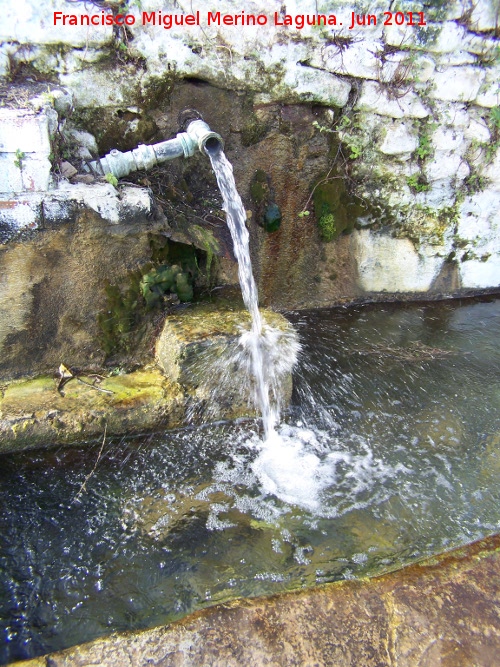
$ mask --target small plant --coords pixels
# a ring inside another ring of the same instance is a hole
[[[494,126],[497,130],[500,130],[500,106],[496,106],[491,109],[490,114],[490,118]]]
[[[320,133],[326,132],[328,133],[332,133],[335,131],[326,126],[321,124],[317,121],[316,120],[312,122],[312,126],[316,128]]]
[[[468,194],[474,194],[483,191],[486,187],[487,183],[485,178],[477,173],[473,172],[464,180],[464,185]]]
[[[419,145],[415,152],[420,160],[424,160],[432,154],[432,146],[431,141],[429,135],[424,134],[419,137]]]
[[[335,220],[333,213],[325,213],[319,218],[318,223],[319,230],[322,241],[328,242],[332,241],[335,237],[337,231],[336,227]]]
[[[310,211],[306,210],[302,210],[298,215],[299,218],[303,218],[308,216],[310,215]]]
[[[349,158],[353,160],[359,158],[362,154],[362,148],[359,144],[353,143],[349,145],[350,152],[349,157]]]
[[[112,186],[117,187],[118,183],[118,179],[112,174],[110,173],[106,173],[105,176],[106,181],[112,185]]]
[[[26,154],[18,148],[15,153],[15,158],[14,162],[15,166],[21,170],[22,170],[22,163],[26,156]]]
[[[417,192],[425,192],[430,189],[430,185],[426,182],[421,174],[413,174],[407,178],[407,182],[408,186]]]

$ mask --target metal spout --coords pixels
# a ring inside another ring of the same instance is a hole
[[[132,151],[122,152],[115,149],[101,159],[90,163],[90,169],[94,172],[106,174],[111,174],[117,178],[123,177],[134,171],[151,168],[166,161],[179,157],[192,157],[198,148],[203,154],[223,148],[223,141],[220,135],[212,131],[206,122],[198,118],[189,122],[185,131],[177,134],[175,138],[152,145],[140,145]]]

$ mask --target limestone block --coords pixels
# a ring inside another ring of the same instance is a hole
[[[478,67],[468,66],[463,66],[459,67],[451,67],[435,73],[433,80],[435,85],[434,89],[430,91],[430,97],[441,100],[466,102],[474,100],[477,95],[485,77],[485,72]]]
[[[61,84],[72,91],[76,105],[83,107],[101,107],[121,105],[125,104],[127,106],[134,101],[134,94],[137,83],[137,74],[135,69],[108,70],[102,71],[95,69],[80,69],[70,72],[62,72],[60,76]]]
[[[65,131],[65,135],[68,135],[74,142],[87,149],[92,154],[97,154],[98,148],[96,140],[94,136],[88,132],[80,130],[74,129],[70,129]]]
[[[369,230],[356,230],[352,236],[354,253],[357,264],[359,284],[365,292],[424,292],[428,290],[439,273],[444,259],[438,256],[433,248],[422,249],[418,253],[410,239],[400,239],[381,234],[374,233]]]
[[[26,153],[37,153],[47,156],[51,153],[50,135],[55,131],[54,121],[58,117],[46,109],[41,114],[28,109],[18,109],[0,108],[0,152],[15,153],[19,151]]]
[[[57,200],[77,202],[95,211],[105,220],[114,224],[121,222],[124,216],[133,216],[146,217],[151,211],[152,203],[148,191],[144,188],[138,188],[131,186],[118,190],[108,183],[96,184],[91,185],[62,183],[57,193]]]
[[[293,95],[298,97],[304,101],[312,101],[338,107],[343,107],[346,105],[351,88],[350,84],[328,72],[315,69],[310,67],[297,65],[287,70],[282,84],[288,89],[293,91]]]
[[[476,98],[475,103],[482,107],[491,108],[500,105],[500,67],[496,66],[487,70],[483,86],[481,88]]]
[[[498,45],[498,40],[494,37],[478,35],[470,32],[466,34],[466,38],[462,46],[465,49],[469,52],[477,55],[484,59],[495,60],[496,49]]]
[[[489,129],[484,120],[479,120],[471,119],[469,126],[464,130],[464,138],[481,143],[487,143],[491,140],[491,135]]]
[[[433,105],[433,109],[439,124],[451,126],[458,129],[463,129],[469,126],[470,120],[470,114],[466,105],[462,103],[436,100]]]
[[[498,29],[498,2],[495,0],[481,0],[481,2],[472,3],[472,9],[469,20],[470,25],[474,31],[484,32],[493,31]]]
[[[440,209],[452,206],[455,202],[456,198],[456,192],[454,183],[454,179],[449,177],[433,181],[430,184],[430,189],[424,192],[417,193],[415,196],[415,203],[423,207],[429,207],[433,209]]]
[[[52,226],[71,221],[79,210],[85,207],[98,213],[103,219],[112,224],[130,223],[136,220],[143,220],[151,214],[152,202],[147,189],[133,186],[122,187],[119,191],[109,184],[100,183],[92,185],[61,183],[59,188],[47,192],[43,191],[31,193],[25,192],[7,197],[0,198],[0,241],[5,242],[23,230],[38,228],[42,222]],[[0,169],[0,174],[5,173]]]
[[[496,153],[492,160],[487,164],[483,167],[482,174],[484,176],[488,179],[492,190],[497,190],[497,196],[500,189],[500,149],[497,149]]]
[[[377,58],[377,54],[382,51],[383,46],[380,41],[373,41],[361,40],[354,42],[342,50],[334,44],[323,47],[319,53],[310,61],[312,66],[323,68],[331,72],[367,79],[378,79],[381,69],[381,60]]]
[[[42,217],[42,198],[41,193],[33,196],[25,195],[19,198],[0,199],[0,243],[5,243],[9,238],[26,229],[33,229],[38,227]]]
[[[445,67],[465,65],[473,65],[478,64],[478,57],[466,51],[459,51],[461,50],[449,53],[441,54],[436,57],[436,64],[438,68]]]
[[[443,150],[437,150],[434,155],[433,160],[425,163],[424,172],[429,181],[434,181],[447,178],[452,177],[462,180],[468,176],[470,169],[460,153]]]
[[[448,21],[443,23],[435,23],[429,22],[426,28],[423,27],[424,35],[429,34],[433,35],[435,39],[428,39],[424,48],[432,53],[449,53],[462,49],[467,32],[464,27],[452,21]],[[414,27],[392,25],[385,28],[384,36],[387,44],[399,47],[403,44],[407,47],[422,46],[416,42],[418,34]],[[437,33],[435,37],[433,33]]]
[[[12,153],[0,153],[0,193],[8,194],[12,194],[30,191],[44,191],[48,190],[51,184],[51,164],[47,157],[40,156],[36,154],[25,154],[20,158],[20,154]]]
[[[498,192],[489,189],[466,198],[460,208],[460,216],[456,233],[459,240],[471,243],[475,253],[485,254],[483,252],[496,253],[500,252],[500,209],[498,205]]]
[[[464,41],[467,31],[463,26],[453,21],[448,21],[442,24],[432,24],[432,28],[440,28],[440,31],[436,39],[432,42],[426,45],[426,48],[432,52],[439,53],[450,53],[460,51]]]
[[[410,154],[419,146],[418,138],[412,128],[407,124],[403,122],[395,122],[387,126],[386,133],[378,149],[386,155],[397,155]]]
[[[485,289],[500,286],[500,254],[490,255],[487,259],[481,260],[473,259],[462,262],[459,266],[462,288]]]
[[[32,44],[59,44],[63,41],[75,46],[101,45],[111,41],[113,34],[113,26],[70,26],[54,25],[53,12],[58,11],[68,14],[75,14],[79,16],[88,13],[101,13],[96,7],[94,12],[87,7],[74,3],[70,6],[33,2],[29,0],[20,0],[14,3],[2,3],[2,20],[0,24],[0,42],[13,42]]]
[[[415,58],[414,65],[412,71],[416,82],[421,83],[425,83],[431,79],[434,73],[436,65],[434,59],[430,55],[426,54],[416,55]]]
[[[498,206],[498,191],[486,190],[467,198],[463,203],[460,210],[460,216],[456,234],[459,245],[464,254],[459,266],[460,274],[463,287],[482,289],[500,286],[500,210]]]
[[[394,118],[412,117],[417,118],[423,118],[428,116],[429,112],[415,93],[409,92],[402,96],[396,99],[391,99],[387,91],[381,86],[375,82],[371,81],[365,81],[362,85],[361,94],[355,108],[367,111],[371,111],[380,115],[387,116]]]
[[[446,3],[446,16],[447,20],[454,20],[462,18],[466,11],[470,8],[468,0],[452,0]]]
[[[458,130],[442,126],[440,126],[432,135],[431,140],[433,145],[436,150],[457,151],[462,148],[465,149],[464,142],[464,134]]]
[[[171,381],[180,383],[192,397],[194,417],[202,411],[205,420],[238,415],[255,414],[256,407],[255,388],[249,339],[250,319],[247,310],[222,310],[209,306],[198,306],[187,311],[167,317],[164,327],[156,343],[156,360],[162,370]],[[292,327],[281,315],[268,311],[262,311],[264,327],[261,349],[272,402],[282,406],[286,405],[291,397],[291,373],[299,348],[296,335]]]

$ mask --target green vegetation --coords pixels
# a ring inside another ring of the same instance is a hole
[[[415,152],[420,160],[424,160],[428,157],[431,156],[433,151],[430,136],[426,134],[419,135],[419,145]]]
[[[104,289],[106,296],[106,307],[97,317],[100,333],[100,340],[102,348],[108,356],[117,353],[128,352],[135,349],[154,317],[170,303],[189,302],[194,299],[194,283],[199,271],[195,248],[184,244],[172,242],[163,237],[154,236],[150,239],[152,262],[130,273],[116,285],[108,284]]]
[[[496,106],[490,110],[489,125],[491,132],[491,141],[486,149],[486,158],[487,162],[490,162],[500,148],[500,106]]]
[[[357,217],[366,212],[360,201],[348,193],[344,180],[340,178],[335,178],[331,180],[321,179],[315,187],[313,194],[314,210],[321,239],[326,242],[331,242],[341,234],[347,234],[353,231]]]
[[[335,223],[335,219],[333,213],[326,213],[320,217],[318,221],[318,225],[321,237],[323,241],[328,242],[332,241],[335,237],[337,233],[337,229]]]
[[[159,305],[167,294],[176,294],[181,302],[190,302],[193,298],[193,289],[189,282],[189,277],[187,273],[183,272],[178,265],[164,265],[152,269],[143,276],[139,284],[140,292],[145,301],[147,309],[149,310]]]
[[[422,174],[413,174],[407,178],[407,182],[408,186],[417,192],[424,192],[429,190],[430,186],[427,182]]]
[[[105,180],[109,183],[115,187],[117,187],[118,183],[118,179],[112,174],[110,173],[106,173],[105,176]]]
[[[26,156],[26,154],[18,148],[15,153],[15,158],[14,163],[16,167],[22,170],[22,163]]]

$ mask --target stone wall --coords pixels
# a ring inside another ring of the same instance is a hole
[[[59,290],[68,321],[79,321],[76,327],[52,327],[54,339],[71,339],[76,357],[82,358],[78,335],[92,348],[97,335],[76,333],[90,327],[104,301],[102,281],[121,276],[151,259],[144,234],[153,230],[169,235],[183,227],[182,240],[207,250],[207,237],[220,258],[218,284],[236,281],[211,169],[202,155],[167,166],[161,174],[137,176],[133,185],[89,178],[83,163],[114,148],[122,150],[167,138],[177,131],[177,112],[186,107],[198,107],[211,127],[223,136],[249,216],[253,258],[263,303],[280,308],[323,306],[359,299],[455,294],[500,287],[500,57],[498,0],[430,0],[426,2],[308,2],[218,2],[213,8],[190,0],[109,2],[105,10],[94,4],[26,1],[4,4],[0,32],[0,73],[4,78],[0,116],[0,225],[3,272],[0,294],[2,336],[7,340],[43,340],[33,322],[46,308],[41,295],[50,293],[59,270],[66,276]],[[98,227],[103,250],[98,272],[94,253],[78,289],[87,291],[83,317],[75,319],[70,313],[82,310],[82,300],[72,304],[71,271],[79,259],[78,242]],[[70,25],[82,16],[115,17],[121,12],[134,18],[133,26]],[[116,234],[134,239],[129,258],[113,249]],[[265,25],[240,25],[244,15],[260,16]],[[317,12],[335,18],[336,25],[318,25]],[[54,25],[54,11],[75,17]],[[60,252],[48,251],[50,237]],[[220,21],[210,19],[209,13],[221,12]],[[171,18],[184,24],[164,27]],[[185,236],[186,225],[199,231]]]

